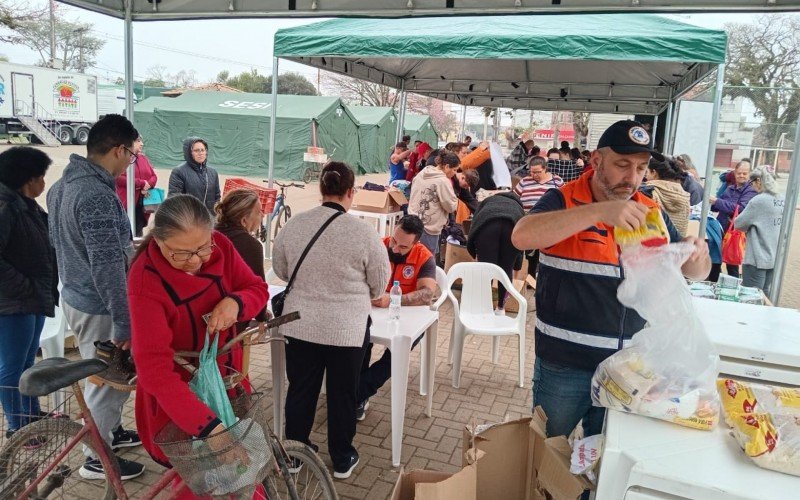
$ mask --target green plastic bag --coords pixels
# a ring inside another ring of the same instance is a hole
[[[209,333],[206,332],[205,343],[199,357],[199,366],[189,384],[194,393],[213,411],[222,422],[226,428],[232,426],[237,420],[231,404],[217,363],[218,341],[218,335],[214,339],[213,344],[209,347]]]

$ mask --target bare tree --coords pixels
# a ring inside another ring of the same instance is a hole
[[[8,35],[8,41],[13,44],[23,45],[32,49],[38,53],[40,58],[39,64],[43,66],[49,65],[51,60],[55,61],[60,60],[63,68],[81,71],[93,66],[98,52],[105,45],[106,41],[90,34],[94,25],[87,23],[70,21],[57,17],[55,28],[56,41],[55,54],[51,54],[50,35],[50,28],[49,23],[34,20],[20,21],[16,23],[12,35]]]
[[[37,8],[31,7],[29,1],[9,0],[0,0],[0,38],[0,42],[7,43],[13,43],[14,35],[8,31],[13,32],[25,23],[40,21],[47,13],[47,8],[43,7]]]
[[[167,71],[167,67],[163,65],[154,65],[147,68],[146,72],[147,78],[144,82],[144,86],[159,87],[166,87],[168,82],[171,78]]]
[[[572,121],[574,132],[575,132],[574,147],[585,147],[586,141],[589,131],[589,127],[590,113],[582,112],[572,112]]]
[[[389,87],[341,75],[325,72],[322,77],[322,88],[326,94],[339,96],[345,103],[370,106],[395,107],[399,102],[399,92]]]
[[[181,70],[173,77],[175,85],[180,88],[189,87],[196,85],[198,81],[196,72],[193,68],[188,70]]]

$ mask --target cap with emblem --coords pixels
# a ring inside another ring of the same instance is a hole
[[[665,157],[650,146],[650,135],[639,122],[631,120],[622,120],[613,124],[603,133],[598,142],[597,148],[609,147],[615,152],[619,154],[631,154],[645,152],[650,153],[652,157],[659,161],[663,161]]]

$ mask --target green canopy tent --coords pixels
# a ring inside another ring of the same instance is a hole
[[[404,130],[403,135],[411,135],[411,144],[418,140],[427,143],[435,150],[438,146],[438,134],[432,122],[431,118],[427,115],[407,114],[404,121]]]
[[[136,125],[144,124],[148,154],[154,164],[163,167],[172,167],[184,161],[182,143],[187,136],[203,137],[209,144],[209,163],[223,173],[233,175],[257,175],[266,171],[269,146],[271,96],[267,94],[189,91],[176,98],[159,98],[153,103],[148,102],[155,98],[148,98],[135,108]],[[311,165],[303,163],[304,154],[315,142],[333,159],[355,165],[360,158],[357,126],[351,114],[337,97],[280,95],[278,99],[276,126],[275,176],[285,179],[302,179],[305,169]]]
[[[359,172],[364,173],[374,173],[385,172],[387,168],[387,160],[389,153],[395,143],[397,120],[393,107],[362,106],[350,105],[346,107],[357,121],[360,150]]]
[[[156,138],[151,131],[155,109],[159,107],[168,105],[172,98],[157,96],[153,96],[145,99],[135,104],[134,109],[134,118],[137,129],[142,136],[148,149],[147,153],[149,156],[150,142]]]

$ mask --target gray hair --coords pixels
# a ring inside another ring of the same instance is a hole
[[[177,233],[185,231],[191,228],[202,228],[212,231],[214,226],[213,216],[202,202],[194,196],[181,194],[166,199],[159,207],[154,216],[154,226],[147,236],[140,245],[134,257],[134,261],[145,250],[153,238],[163,241]]]
[[[773,175],[768,170],[766,165],[762,165],[755,168],[751,171],[749,179],[751,182],[760,181],[763,191],[773,195],[778,195],[777,187],[777,183]]]

